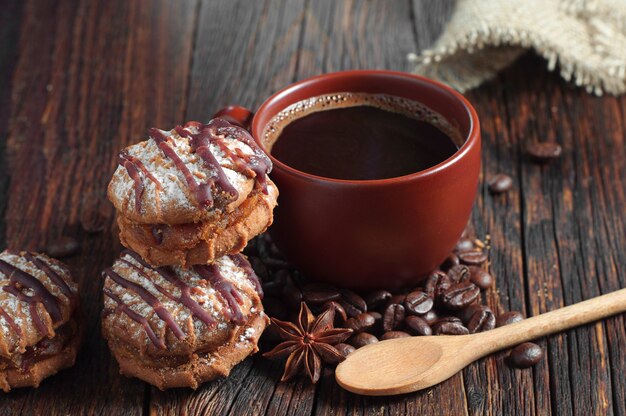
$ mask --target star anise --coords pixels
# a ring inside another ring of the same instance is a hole
[[[332,308],[327,309],[316,318],[306,304],[302,301],[297,323],[282,321],[274,318],[270,319],[276,327],[281,338],[286,340],[262,356],[272,359],[283,357],[288,355],[281,381],[287,381],[299,372],[304,371],[314,384],[319,380],[323,364],[337,364],[346,358],[333,346],[346,340],[353,333],[352,329],[344,328],[334,328],[333,324],[335,312]]]

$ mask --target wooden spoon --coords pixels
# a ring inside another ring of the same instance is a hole
[[[420,390],[437,384],[449,378],[474,361],[494,352],[543,336],[571,328],[626,311],[626,288],[617,291],[486,332],[469,335],[455,336],[425,336],[387,340],[361,348],[349,355],[347,359],[338,366],[335,373],[338,384],[349,391],[359,394],[376,396],[401,394]]]

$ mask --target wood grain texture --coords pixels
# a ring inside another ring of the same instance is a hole
[[[37,248],[65,233],[81,240],[81,255],[67,260],[80,283],[87,319],[86,344],[76,366],[43,383],[38,390],[22,389],[0,398],[0,414],[199,414],[379,415],[424,414],[626,414],[626,329],[623,315],[540,341],[548,356],[532,370],[513,370],[504,364],[505,353],[481,360],[441,385],[416,394],[390,398],[362,398],[343,391],[328,374],[316,387],[301,378],[292,383],[278,383],[280,365],[255,356],[234,369],[231,377],[201,386],[197,391],[178,389],[163,393],[120,375],[99,332],[100,270],[109,265],[119,248],[113,225],[112,209],[104,194],[120,147],[139,140],[148,126],[172,127],[186,119],[206,120],[225,104],[240,104],[254,109],[270,94],[293,81],[324,72],[355,68],[410,69],[406,54],[428,46],[436,39],[452,10],[454,1],[404,0],[279,0],[89,1],[62,0],[55,2],[0,0],[0,246]],[[471,221],[478,237],[491,236],[490,268],[497,280],[497,288],[485,295],[493,310],[517,310],[531,316],[626,286],[626,229],[623,208],[626,203],[626,98],[592,97],[563,83],[558,76],[546,72],[544,61],[529,54],[485,86],[467,94],[481,116],[484,145],[482,183]],[[532,140],[556,140],[564,146],[563,158],[546,165],[535,165],[525,158],[524,146]],[[483,181],[501,171],[515,178],[514,189],[503,195],[490,195]],[[96,211],[107,219],[105,232],[89,236],[79,226]]]

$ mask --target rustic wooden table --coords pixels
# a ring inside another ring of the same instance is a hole
[[[432,44],[452,9],[449,1],[222,0],[139,1],[1,0],[0,11],[0,247],[35,249],[63,234],[77,235],[82,244],[81,255],[67,260],[80,282],[88,324],[86,343],[75,366],[44,382],[39,389],[20,389],[0,397],[0,414],[233,414],[303,415],[314,414],[573,414],[626,415],[626,339],[624,315],[539,341],[547,353],[545,359],[532,370],[512,370],[503,363],[504,353],[484,359],[437,387],[416,394],[386,398],[359,397],[342,391],[328,374],[316,387],[303,380],[279,384],[280,365],[257,356],[238,366],[229,378],[206,384],[196,391],[179,389],[161,392],[137,380],[122,377],[99,332],[101,270],[111,264],[120,247],[113,230],[113,210],[105,198],[105,188],[114,169],[119,148],[142,139],[147,126],[171,127],[188,119],[204,120],[222,106],[235,103],[255,108],[274,91],[300,78],[348,68],[385,68],[409,71],[406,54]],[[484,143],[482,179],[501,171],[514,177],[514,188],[505,195],[490,196],[482,180],[472,219],[478,235],[492,235],[491,266],[498,284],[487,296],[493,309],[519,310],[531,316],[626,286],[626,232],[624,210],[626,199],[626,99],[592,97],[545,71],[545,63],[530,53],[492,82],[468,94],[481,116]],[[557,140],[565,149],[560,160],[544,166],[528,163],[522,148],[532,140]],[[93,236],[81,232],[79,224],[88,221],[95,210],[107,217],[106,231]]]

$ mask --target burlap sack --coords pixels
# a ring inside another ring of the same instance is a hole
[[[626,0],[458,0],[451,19],[442,35],[431,49],[422,52],[419,56],[411,54],[409,58],[417,62],[415,72],[444,82],[461,91],[470,89],[493,77],[496,73],[511,63],[530,47],[547,60],[548,70],[558,69],[563,77],[590,92],[600,95],[604,92],[617,95],[626,92]]]

